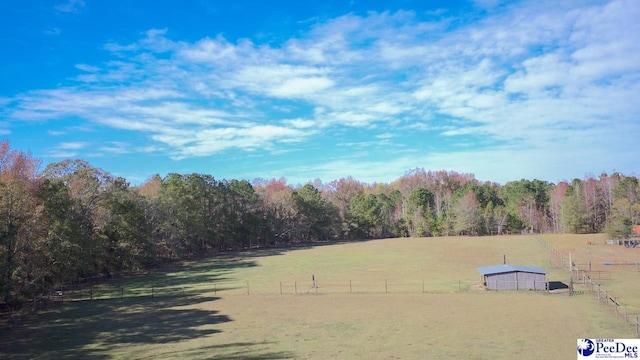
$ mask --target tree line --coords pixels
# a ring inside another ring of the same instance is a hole
[[[64,283],[142,269],[164,261],[227,250],[324,241],[367,239],[389,237],[413,237],[470,235],[474,236],[519,233],[591,233],[607,231],[614,237],[630,236],[633,224],[640,224],[640,184],[638,178],[617,173],[592,176],[554,184],[538,180],[520,180],[501,184],[478,181],[473,175],[447,171],[426,171],[420,168],[410,171],[391,183],[366,184],[350,177],[323,183],[319,180],[300,186],[291,186],[285,179],[219,180],[208,174],[169,174],[163,178],[156,174],[137,187],[83,160],[68,160],[50,164],[41,171],[41,162],[29,153],[11,149],[8,141],[1,141],[0,149],[0,301],[7,302],[28,299],[51,290]]]

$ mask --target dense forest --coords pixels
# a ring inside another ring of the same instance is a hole
[[[219,180],[208,174],[169,174],[165,177],[153,176],[139,186],[131,186],[128,182],[82,160],[68,160],[44,166],[28,152],[11,149],[8,141],[2,141],[0,148],[0,303],[32,298],[65,283],[141,269],[164,261],[226,250],[325,241],[414,236],[490,235],[516,233],[592,233],[605,231],[615,237],[630,236],[632,224],[640,224],[640,184],[638,178],[617,173],[592,176],[554,184],[538,180],[521,180],[500,184],[475,180],[474,175],[445,171],[412,170],[389,184],[365,184],[353,178],[345,178],[325,183],[317,181],[300,186],[288,185],[285,179]]]

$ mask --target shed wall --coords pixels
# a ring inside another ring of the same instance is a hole
[[[508,273],[491,274],[485,275],[485,280],[487,289],[492,290],[546,290],[546,276],[542,274],[522,272],[506,272]]]

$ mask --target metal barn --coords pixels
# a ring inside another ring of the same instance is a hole
[[[482,275],[484,284],[488,290],[538,290],[542,291],[548,289],[548,285],[546,277],[547,271],[543,269],[535,267],[504,264],[501,265],[482,267],[477,268],[478,272]]]

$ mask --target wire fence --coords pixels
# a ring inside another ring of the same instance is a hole
[[[161,283],[134,284],[91,281],[61,285],[53,291],[13,307],[0,308],[0,325],[5,322],[18,323],[30,314],[47,308],[53,304],[86,301],[115,300],[113,299],[138,301],[144,298],[186,297],[193,296],[245,296],[268,295],[301,295],[312,294],[316,295],[337,294],[417,294],[466,293],[486,290],[480,280],[450,280],[407,278],[373,280],[353,278],[338,279],[332,278],[325,281],[314,276],[313,280],[285,280],[281,281],[237,280],[229,280],[205,282],[189,282],[169,285]]]
[[[484,289],[477,280],[463,280],[433,283],[427,280],[401,279],[385,279],[376,281],[366,280],[349,280],[317,281],[291,281],[269,282],[234,281],[214,282],[208,285],[165,286],[161,285],[151,285],[131,287],[125,286],[113,286],[63,287],[47,295],[46,300],[63,302],[110,299],[121,299],[139,297],[193,296],[206,294],[215,296],[232,295],[277,295],[326,294],[348,294],[399,293],[446,293],[475,291]]]
[[[490,280],[486,283],[476,280],[438,281],[427,279],[383,279],[374,281],[370,280],[353,279],[337,280],[327,281],[300,281],[294,280],[275,282],[243,281],[245,280],[216,282],[207,285],[199,284],[195,285],[173,286],[156,285],[132,286],[103,285],[82,287],[63,287],[47,295],[46,300],[53,302],[86,301],[110,299],[123,299],[141,297],[157,298],[172,296],[184,296],[209,295],[218,296],[241,295],[293,295],[316,294],[384,294],[423,293],[428,294],[476,292],[490,290],[522,290],[545,291],[554,290],[548,281],[530,281]]]
[[[618,300],[605,290],[601,288],[601,284],[594,283],[587,275],[586,273],[582,273],[582,283],[594,297],[597,297],[599,303],[603,304],[608,308],[612,308],[616,316],[623,318],[627,326],[633,326],[637,337],[640,336],[640,314],[636,313],[629,313],[627,308],[619,303]]]
[[[329,279],[325,281],[315,278],[311,281],[307,280],[265,281],[229,280],[207,283],[190,283],[186,282],[182,285],[168,285],[160,283],[137,284],[83,283],[65,284],[43,296],[21,304],[21,306],[11,309],[0,309],[0,325],[7,322],[11,326],[22,322],[30,314],[57,304],[64,303],[109,300],[121,300],[135,303],[146,299],[176,297],[211,296],[259,296],[263,295],[282,296],[326,295],[331,294],[352,294],[356,296],[370,294],[433,294],[482,292],[488,288],[479,280],[449,280],[406,278],[373,280],[369,279]],[[541,284],[534,285],[542,289],[549,285]]]
[[[592,270],[592,263],[584,264],[577,264],[567,257],[541,238],[537,238],[538,243],[547,249],[551,256],[551,263],[559,269],[566,269],[570,274],[570,294],[574,294],[574,278],[578,284],[582,284],[591,295],[597,298],[599,304],[603,304],[615,314],[616,318],[622,318],[628,328],[633,327],[637,337],[640,337],[640,313],[628,313],[628,308],[620,303],[614,295],[604,289],[600,283],[595,283],[594,280],[612,280],[612,271],[596,271]]]

